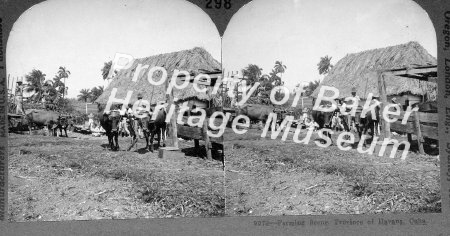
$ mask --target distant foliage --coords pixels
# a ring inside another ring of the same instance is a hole
[[[111,69],[112,65],[112,61],[108,61],[110,62],[105,62],[103,68],[101,69],[102,75],[103,80],[106,80]]]
[[[92,102],[96,100],[104,91],[104,87],[103,86],[99,86],[97,87],[93,87],[91,90],[91,100]]]
[[[33,102],[40,102],[43,96],[44,90],[44,83],[46,74],[39,70],[33,69],[29,74],[25,76],[25,81],[29,84],[25,87],[24,91],[29,93],[34,91],[34,93],[31,98]]]
[[[89,98],[90,99],[91,99],[92,93],[90,89],[82,89],[80,92],[80,93],[77,97],[79,101],[82,101],[87,102]]]
[[[304,87],[305,93],[304,91],[304,96],[309,96],[315,91],[318,86],[319,86],[320,82],[319,80],[314,80],[316,81],[310,81],[308,85]]]
[[[242,74],[244,77],[247,83],[247,86],[252,86],[258,81],[261,76],[262,72],[262,68],[254,64],[249,64],[246,68],[242,70]]]
[[[327,74],[333,66],[331,63],[331,61],[332,57],[328,57],[328,55],[324,57],[322,57],[320,58],[320,62],[317,64],[319,72],[320,75],[325,74]]]

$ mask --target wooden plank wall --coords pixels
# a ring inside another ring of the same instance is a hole
[[[408,141],[411,141],[411,136],[412,134],[416,135],[418,141],[420,154],[424,154],[423,144],[424,140],[424,137],[431,139],[437,140],[439,139],[438,132],[438,113],[434,113],[414,112],[410,114],[406,123],[407,124],[402,124],[402,121],[405,115],[405,111],[401,111],[399,116],[390,115],[390,119],[396,117],[399,119],[395,122],[390,123],[390,130],[398,132],[407,133],[408,135]]]

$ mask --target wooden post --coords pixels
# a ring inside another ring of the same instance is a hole
[[[414,121],[416,133],[418,145],[419,146],[419,150],[420,154],[425,154],[423,144],[424,140],[422,134],[420,126],[420,122],[419,115],[418,111],[414,111],[413,113],[414,117]]]
[[[382,133],[380,138],[380,142],[384,142],[382,141],[384,135],[384,138],[390,138],[390,123],[385,121],[382,114],[387,103],[387,98],[385,80],[383,72],[379,72],[378,81],[378,86],[380,97],[381,102],[380,109],[380,115],[379,120],[380,118],[380,123],[384,129]]]
[[[205,147],[207,156],[207,159],[210,160],[212,159],[211,147],[210,138],[207,133],[208,131],[208,120],[210,120],[206,118],[203,123],[203,127],[202,130],[205,143]]]
[[[171,118],[170,119],[170,128],[172,140],[172,143],[173,147],[178,148],[178,144],[177,125],[177,120],[178,112],[175,110]],[[166,98],[168,102],[169,108],[169,110],[172,106],[173,105],[175,106],[174,102],[173,91],[173,89],[170,94],[166,94]],[[168,87],[170,79],[167,79],[165,84],[166,92]]]

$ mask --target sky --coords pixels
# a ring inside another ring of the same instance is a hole
[[[410,41],[417,41],[435,58],[437,54],[436,34],[432,23],[425,10],[411,0],[378,0],[374,1],[364,0],[286,0],[282,1],[268,0],[254,0],[243,7],[233,16],[225,32],[223,39],[223,67],[225,71],[240,71],[249,64],[255,64],[262,68],[264,74],[269,74],[277,60],[282,61],[288,67],[282,77],[287,88],[293,89],[295,84],[324,79],[317,71],[317,64],[321,58],[327,55],[332,57],[331,64],[335,64],[347,54],[406,43]]]
[[[131,55],[135,58],[145,57],[157,54],[189,49],[199,46],[205,48],[216,60],[220,61],[220,36],[210,17],[197,6],[183,0],[50,0],[31,7],[15,22],[7,44],[7,72],[12,77],[20,77],[30,73],[32,69],[39,69],[47,75],[45,79],[53,79],[60,66],[65,66],[71,73],[66,82],[68,89],[68,97],[76,97],[81,89],[105,85],[100,71],[105,62],[112,60],[117,52]]]
[[[105,85],[100,71],[105,61],[113,60],[115,53],[129,54],[137,58],[187,49],[199,46],[209,51],[216,60],[220,61],[221,41],[217,30],[209,16],[196,6],[183,0],[50,0],[32,7],[23,14],[14,25],[7,44],[7,71],[11,77],[25,76],[33,69],[39,69],[47,75],[45,79],[52,79],[60,66],[65,66],[71,73],[66,82],[68,88],[68,97],[76,97],[81,89]],[[293,89],[296,84],[324,78],[318,73],[317,64],[322,56],[332,56],[331,64],[335,63],[349,53],[417,41],[432,55],[436,57],[436,36],[434,28],[427,14],[421,7],[411,0],[339,0],[254,0],[243,7],[233,16],[226,30],[222,42],[224,75],[231,71],[240,71],[249,64],[255,64],[263,68],[263,73],[269,74],[278,59],[288,67],[282,77],[288,88]]]

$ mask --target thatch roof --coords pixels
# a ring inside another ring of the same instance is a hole
[[[357,95],[362,98],[366,98],[369,93],[373,93],[374,96],[379,96],[377,71],[381,70],[402,68],[421,65],[437,65],[436,57],[431,56],[418,42],[409,42],[409,43],[383,48],[364,51],[347,55],[336,63],[311,96],[316,97],[322,85],[331,86],[337,88],[340,94],[339,98],[351,96],[352,87],[356,87]],[[409,78],[396,76],[385,76],[387,95],[399,95],[404,94],[425,95],[426,89],[432,86],[436,87],[436,83],[427,82]],[[325,96],[332,96],[331,92]]]
[[[102,104],[106,104],[113,88],[117,88],[116,98],[125,99],[126,95],[128,91],[133,91],[132,97],[129,104],[133,104],[137,99],[137,94],[141,92],[144,100],[148,100],[153,105],[160,101],[166,101],[165,93],[166,91],[164,84],[160,86],[154,86],[148,82],[147,77],[149,69],[155,66],[165,67],[167,73],[167,77],[170,79],[175,69],[188,71],[190,73],[196,75],[200,73],[207,73],[220,71],[221,67],[220,63],[212,57],[210,53],[202,48],[197,47],[188,50],[156,55],[144,58],[136,59],[131,67],[127,69],[120,70],[105,90],[105,91],[95,102]],[[180,90],[174,88],[174,97],[181,101],[193,98],[201,100],[210,100],[212,96],[205,93],[198,93],[193,87],[191,82],[187,88]],[[138,64],[149,65],[148,69],[142,70],[136,83],[132,81],[133,76]],[[157,81],[160,79],[161,75],[153,75],[154,80]],[[198,88],[203,88],[201,84]]]

